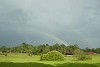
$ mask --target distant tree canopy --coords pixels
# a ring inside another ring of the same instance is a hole
[[[91,48],[91,49],[87,47],[88,48],[82,49],[77,45],[70,45],[66,46],[65,44],[61,44],[57,43],[53,45],[46,44],[40,45],[42,44],[38,45],[32,45],[25,43],[23,43],[18,46],[12,47],[0,46],[0,52],[3,53],[25,53],[37,55],[44,54],[48,53],[50,51],[54,51],[54,50],[58,51],[63,54],[66,55],[73,55],[74,54],[74,50],[79,49],[83,50],[83,51],[88,53],[89,52],[94,52],[98,54],[100,54],[100,48]]]

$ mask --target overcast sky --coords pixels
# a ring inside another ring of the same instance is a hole
[[[3,45],[18,45],[24,42],[31,44],[44,44],[49,43],[47,44],[63,43],[67,45],[70,44],[77,44],[82,47],[100,47],[100,0],[0,0],[0,44]]]

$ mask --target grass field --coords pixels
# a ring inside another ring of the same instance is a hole
[[[92,60],[82,61],[76,61],[75,57],[66,57],[66,61],[40,61],[40,56],[35,55],[31,56],[29,56],[25,54],[15,54],[17,55],[13,54],[8,54],[8,56],[6,56],[0,55],[0,67],[100,67],[100,55],[92,55]]]

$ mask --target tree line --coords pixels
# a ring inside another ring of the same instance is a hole
[[[32,45],[25,43],[20,44],[22,45],[11,47],[1,46],[0,48],[0,52],[3,53],[26,53],[36,55],[45,54],[49,52],[50,51],[54,51],[54,50],[58,51],[63,54],[66,55],[73,55],[74,54],[74,50],[79,49],[80,49],[87,53],[90,52],[94,52],[98,54],[100,54],[100,48],[87,48],[89,47],[82,49],[77,45],[70,45],[66,46],[65,44],[61,44],[57,43],[53,45],[44,44],[40,45],[42,44],[38,45]]]

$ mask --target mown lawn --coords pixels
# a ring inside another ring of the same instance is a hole
[[[66,61],[39,61],[40,57],[40,56],[35,55],[31,56],[29,56],[25,54],[15,54],[17,55],[13,54],[9,54],[8,56],[0,56],[0,67],[100,67],[100,55],[92,55],[92,60],[82,61],[78,61],[74,58],[76,57],[66,57]]]

